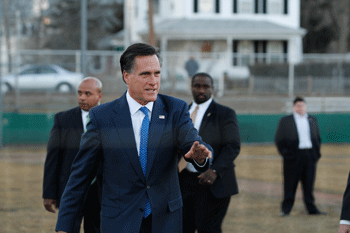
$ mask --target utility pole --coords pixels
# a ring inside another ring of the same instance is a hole
[[[2,7],[3,11],[2,14],[3,22],[3,26],[5,33],[5,37],[6,51],[7,61],[8,71],[11,72],[12,70],[12,57],[10,51],[11,51],[10,36],[10,27],[8,11],[9,10],[8,5],[8,0],[2,0]]]
[[[148,0],[149,10],[148,9],[149,19],[149,44],[153,46],[156,46],[156,42],[155,37],[153,21],[153,2],[152,0]]]
[[[81,3],[81,71],[83,75],[83,77],[86,77],[86,59],[87,41],[87,0],[82,0]]]
[[[2,36],[3,22],[2,17],[3,13],[1,10],[4,8],[0,7],[0,148],[3,148],[3,101],[2,84],[2,47]]]

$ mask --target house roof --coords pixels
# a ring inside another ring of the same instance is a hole
[[[193,39],[210,38],[212,37],[216,39],[229,37],[236,38],[247,38],[251,39],[255,38],[262,39],[279,39],[288,38],[292,36],[303,36],[306,32],[306,30],[302,28],[297,28],[297,29],[280,25],[269,21],[245,20],[229,19],[231,20],[223,19],[186,19],[173,19],[161,21],[154,25],[157,36],[161,37],[165,36],[169,39]],[[144,35],[148,34],[148,30],[144,30],[144,31],[139,32]]]

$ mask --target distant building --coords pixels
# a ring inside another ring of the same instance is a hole
[[[261,63],[284,62],[288,61],[296,63],[300,62],[302,58],[302,38],[307,30],[300,28],[300,0],[155,0],[153,8],[154,14],[154,27],[158,45],[162,51],[170,52],[185,52],[188,57],[182,57],[185,62],[192,53],[226,53],[224,60],[218,62],[221,66],[230,67],[243,67],[250,64]],[[123,36],[118,38],[123,38],[127,44],[139,41],[147,41],[148,35],[148,0],[125,0],[125,18]],[[206,64],[202,59],[201,63]]]

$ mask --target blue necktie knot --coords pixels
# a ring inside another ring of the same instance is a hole
[[[148,117],[148,108],[144,106],[139,109]]]

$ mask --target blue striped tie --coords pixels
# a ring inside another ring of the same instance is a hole
[[[148,111],[147,107],[141,107],[140,109],[145,115],[145,116],[142,122],[141,131],[140,150],[140,155],[139,157],[142,169],[145,176],[146,176],[147,158],[147,149],[148,137],[149,127],[150,119],[149,121]],[[149,199],[147,199],[147,201],[144,213],[144,218],[146,218],[151,212],[151,208]]]

